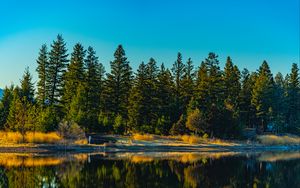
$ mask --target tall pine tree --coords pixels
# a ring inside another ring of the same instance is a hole
[[[39,80],[37,84],[37,99],[39,103],[43,105],[48,97],[49,97],[49,93],[47,93],[46,85],[48,69],[48,56],[47,47],[44,43],[41,48],[39,54],[39,58],[38,56],[37,63],[38,65],[36,71],[37,71]]]
[[[60,105],[61,103],[61,97],[63,93],[63,91],[64,81],[63,76],[65,72],[69,61],[67,58],[68,56],[65,42],[61,35],[58,35],[56,41],[53,41],[53,43],[51,46],[51,50],[49,54],[49,63],[48,70],[47,74],[50,75],[47,77],[46,84],[47,93],[49,93],[49,104],[55,104]]]

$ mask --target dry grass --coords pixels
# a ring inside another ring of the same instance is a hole
[[[154,140],[154,136],[149,134],[133,134],[132,137],[133,140],[139,140],[146,141],[150,141]]]
[[[204,141],[204,139],[200,137],[192,135],[183,135],[182,137],[181,135],[181,140],[186,143],[192,144],[196,144],[203,143]]]
[[[275,135],[261,135],[263,136],[258,136],[257,138],[260,143],[267,145],[291,145],[300,144],[300,137],[292,135],[279,136]]]
[[[54,132],[48,133],[34,132],[36,133],[31,132],[27,132],[25,136],[25,142],[28,143],[45,143],[52,144],[60,142],[62,139],[58,134]],[[23,142],[23,138],[21,134],[18,132],[0,132],[0,144],[6,145],[11,144],[18,144]]]
[[[181,135],[183,136],[179,137],[179,140],[181,140],[185,143],[192,144],[204,144],[211,145],[228,146],[233,146],[238,144],[228,141],[220,139],[209,139],[206,137],[202,137],[191,135]]]
[[[88,144],[88,140],[86,139],[79,139],[81,140],[77,140],[73,143],[76,144],[80,145],[84,145]]]
[[[35,132],[37,133],[29,132],[28,132],[25,137],[26,141],[30,143],[47,143],[52,144],[60,142],[62,139],[58,134],[54,132],[47,133]]]

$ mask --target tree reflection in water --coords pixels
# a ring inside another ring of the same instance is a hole
[[[87,154],[60,156],[38,156],[30,155],[0,154],[0,187],[89,187],[196,187],[298,187],[300,180],[300,157],[298,152],[288,153],[267,153],[246,155],[245,154],[227,153],[157,153],[114,154],[112,155],[94,154]]]

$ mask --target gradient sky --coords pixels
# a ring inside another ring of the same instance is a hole
[[[33,74],[36,82],[36,60],[39,49],[43,43],[50,45],[55,38],[57,34],[62,34],[68,46],[70,53],[75,42],[81,42],[86,48],[90,45],[94,47],[100,60],[109,71],[109,63],[113,58],[113,54],[118,44],[123,44],[129,60],[135,70],[141,61],[147,62],[150,57],[154,57],[158,63],[164,62],[169,68],[175,60],[178,51],[182,52],[184,61],[190,56],[193,60],[197,67],[211,50],[219,55],[222,68],[227,55],[231,56],[234,63],[238,65],[240,69],[247,67],[250,71],[255,71],[264,59],[268,61],[273,73],[280,71],[285,74],[289,72],[292,63],[300,63],[299,34],[299,0],[192,0],[101,0],[42,0],[0,0],[0,88],[13,83],[17,85],[27,65]]]

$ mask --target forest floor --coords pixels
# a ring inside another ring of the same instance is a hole
[[[287,136],[263,135],[258,137],[256,141],[223,140],[217,139],[210,139],[194,138],[190,136],[185,136],[188,138],[181,138],[184,136],[173,136],[175,137],[159,136],[155,135],[137,138],[130,136],[108,135],[104,135],[103,138],[109,140],[113,140],[115,141],[102,144],[67,144],[67,142],[52,144],[36,144],[32,143],[28,144],[0,144],[0,153],[78,153],[106,152],[109,153],[132,152],[242,152],[275,151],[286,151],[295,150],[300,151],[300,138],[295,136]]]

